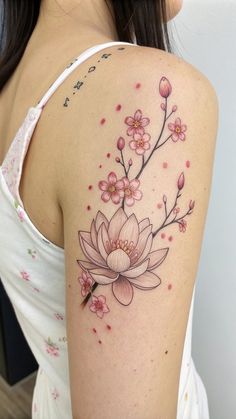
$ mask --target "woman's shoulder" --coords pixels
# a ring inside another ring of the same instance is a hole
[[[188,134],[191,138],[191,142],[186,142],[186,150],[193,154],[199,152],[202,160],[204,155],[213,156],[214,147],[218,123],[218,106],[216,93],[210,81],[198,70],[182,59],[174,55],[154,48],[129,45],[122,49],[112,46],[103,51],[105,55],[104,61],[96,65],[100,55],[91,56],[85,65],[88,70],[88,76],[80,89],[81,95],[70,95],[67,108],[62,109],[55,131],[65,140],[60,141],[61,157],[59,166],[61,171],[63,165],[67,178],[70,167],[70,162],[77,156],[83,156],[85,152],[93,155],[97,148],[109,149],[109,142],[121,132],[122,124],[129,122],[127,118],[133,116],[133,123],[135,123],[135,116],[145,115],[144,122],[148,119],[152,122],[152,131],[156,132],[161,128],[163,114],[166,121],[166,130],[174,128],[174,124],[183,124],[184,130],[186,120],[188,124]],[[73,80],[81,80],[85,67],[74,70]],[[58,135],[54,138],[58,144]],[[74,145],[68,148],[68,143]],[[68,159],[63,159],[66,153]],[[93,70],[89,74],[89,67]]]
[[[61,92],[64,97],[60,115],[54,115],[60,119],[60,132],[63,127],[73,135],[77,132],[87,135],[88,130],[96,129],[96,122],[95,117],[109,129],[118,122],[118,118],[114,117],[113,110],[118,109],[114,114],[119,115],[126,109],[134,107],[142,107],[154,112],[157,106],[165,106],[159,100],[170,99],[160,92],[160,85],[166,79],[171,88],[171,101],[176,103],[191,118],[193,125],[201,123],[208,124],[213,120],[217,121],[218,109],[217,95],[213,86],[206,76],[193,66],[175,55],[155,48],[130,45],[126,45],[119,49],[116,44],[92,56],[81,65],[73,71],[64,85]],[[52,111],[58,113],[58,107],[54,105]],[[106,119],[110,119],[110,124],[105,124]],[[204,112],[207,107],[208,113]],[[55,102],[59,101],[55,97]],[[78,119],[78,109],[80,114]]]
[[[120,64],[122,70],[121,77],[130,77],[138,73],[144,76],[152,82],[163,73],[163,75],[167,75],[178,83],[180,88],[184,89],[188,88],[189,93],[192,93],[197,90],[197,92],[211,96],[213,101],[217,102],[217,95],[214,86],[205,74],[182,58],[174,54],[156,48],[143,46],[139,46],[131,47],[133,46],[127,48],[125,53],[119,56]]]

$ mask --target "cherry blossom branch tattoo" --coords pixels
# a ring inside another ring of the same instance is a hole
[[[140,187],[140,178],[154,154],[170,140],[175,143],[186,140],[186,133],[187,127],[178,116],[173,122],[166,123],[177,110],[176,104],[168,111],[168,101],[172,91],[172,85],[166,77],[162,77],[159,83],[159,93],[162,98],[160,107],[163,112],[163,119],[161,128],[156,140],[151,142],[151,136],[145,129],[150,123],[150,118],[144,117],[141,110],[137,109],[133,116],[127,116],[124,120],[128,141],[122,135],[117,139],[116,146],[119,154],[115,159],[116,163],[120,165],[123,175],[119,179],[114,171],[108,173],[107,180],[98,181],[98,187],[101,192],[101,198],[104,203],[110,202],[119,207],[109,220],[101,210],[97,212],[96,217],[91,221],[90,231],[79,231],[79,241],[85,260],[76,260],[82,271],[78,279],[81,286],[81,293],[84,299],[82,303],[83,308],[90,301],[89,308],[100,318],[110,311],[104,295],[93,295],[98,285],[111,286],[114,298],[123,306],[131,305],[134,295],[134,288],[145,291],[154,289],[161,284],[161,280],[156,271],[166,258],[169,251],[169,247],[152,250],[154,238],[163,230],[174,224],[178,225],[179,231],[185,233],[187,226],[185,218],[193,213],[195,202],[190,199],[188,209],[183,212],[178,206],[185,184],[185,176],[183,172],[178,175],[176,184],[177,188],[175,199],[173,203],[169,205],[167,196],[163,194],[164,217],[154,229],[148,217],[139,221],[134,213],[128,216],[125,210],[126,206],[131,207],[143,198],[143,193]],[[136,174],[132,173],[133,159],[140,158],[140,168]],[[132,154],[125,159],[124,149]]]

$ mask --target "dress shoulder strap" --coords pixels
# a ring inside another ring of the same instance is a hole
[[[97,52],[110,46],[117,45],[133,45],[137,46],[137,44],[133,44],[128,42],[118,41],[111,41],[105,43],[99,44],[91,47],[87,49],[83,52],[70,63],[49,88],[42,98],[38,103],[36,107],[42,109],[46,104],[49,99],[57,89],[69,75],[70,74],[83,62],[91,56]],[[104,54],[104,58],[106,58],[107,54]]]

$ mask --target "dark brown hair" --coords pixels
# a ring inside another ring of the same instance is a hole
[[[135,41],[138,45],[147,46],[164,50],[170,51],[170,43],[166,23],[166,9],[165,0],[105,0],[114,18],[114,21],[118,35],[120,41],[134,43],[133,34],[135,35]],[[0,44],[0,92],[17,66],[23,54],[32,33],[37,22],[40,10],[41,0],[2,0],[0,12],[1,19]]]

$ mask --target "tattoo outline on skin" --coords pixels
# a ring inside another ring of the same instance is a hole
[[[181,214],[181,210],[178,206],[181,195],[185,185],[185,176],[183,171],[178,175],[176,183],[176,196],[173,204],[169,206],[167,195],[163,195],[163,204],[164,214],[162,223],[154,229],[148,217],[139,221],[134,213],[128,216],[125,211],[125,205],[131,207],[144,196],[140,186],[140,177],[155,152],[170,140],[174,143],[186,140],[186,134],[187,126],[181,122],[181,118],[176,118],[173,123],[168,123],[169,135],[164,136],[167,120],[178,110],[175,104],[168,113],[168,99],[172,91],[172,85],[166,77],[162,77],[159,83],[159,93],[162,98],[161,109],[163,113],[163,121],[160,132],[155,142],[151,145],[151,136],[145,129],[150,123],[150,119],[142,114],[141,110],[137,109],[133,116],[127,116],[124,121],[126,128],[126,134],[129,139],[128,145],[133,157],[129,157],[125,163],[123,151],[126,146],[126,140],[121,135],[118,139],[116,146],[120,155],[115,158],[116,163],[121,165],[125,175],[119,179],[115,172],[110,172],[106,180],[99,180],[98,187],[101,191],[101,198],[104,203],[111,202],[115,205],[120,205],[109,221],[100,209],[91,223],[90,231],[79,231],[78,235],[81,248],[86,260],[76,260],[82,271],[78,279],[81,286],[81,293],[84,298],[81,304],[83,308],[90,299],[89,309],[101,318],[110,311],[106,301],[106,297],[102,294],[95,296],[94,292],[98,285],[111,285],[113,296],[122,306],[129,306],[133,299],[135,287],[141,290],[151,290],[161,285],[161,280],[155,271],[165,260],[169,251],[169,247],[152,250],[153,239],[164,229],[173,224],[177,224],[180,232],[185,233],[187,225],[185,218],[193,213],[195,201],[190,200],[187,211]],[[130,177],[130,171],[135,157],[140,158],[140,168],[136,174]],[[174,237],[170,236],[169,241]]]

